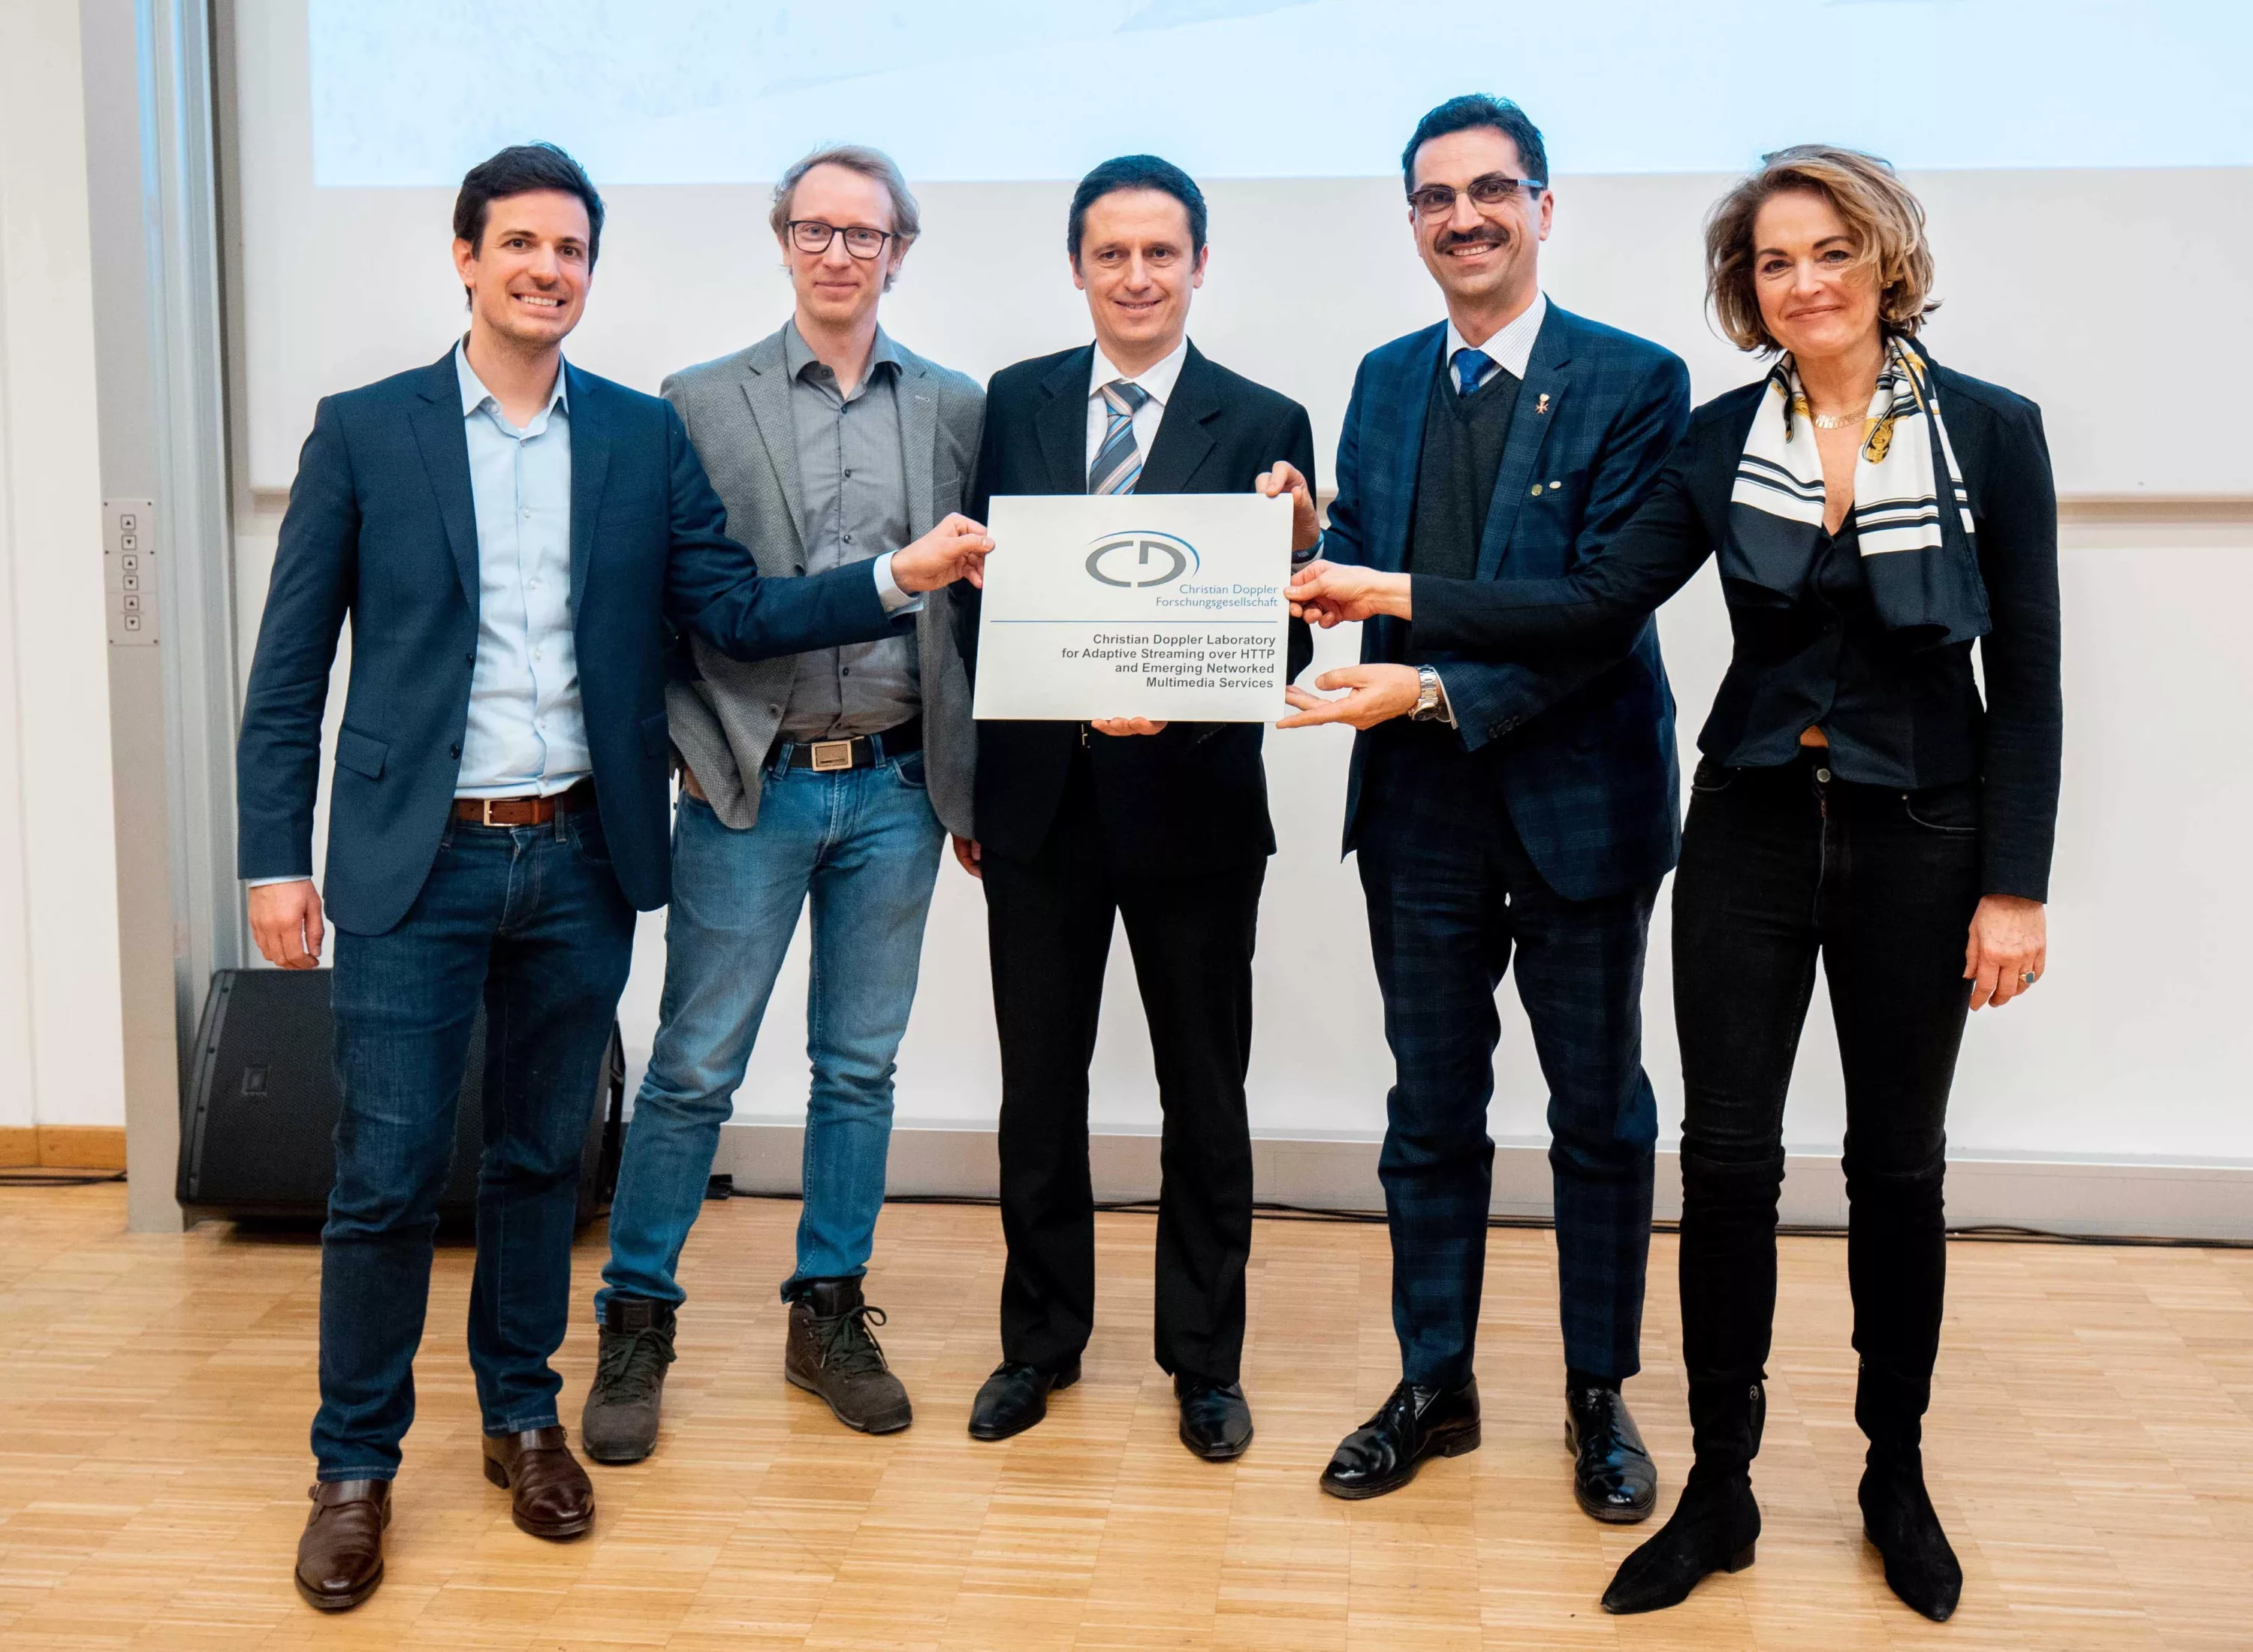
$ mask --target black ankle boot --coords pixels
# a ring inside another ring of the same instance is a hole
[[[1921,1451],[1922,1424],[1930,1399],[1929,1363],[1873,1363],[1866,1357],[1859,1370],[1855,1418],[1870,1442],[1859,1495],[1866,1537],[1882,1557],[1887,1583],[1904,1603],[1936,1622],[1949,1620],[1959,1602],[1963,1582],[1962,1570],[1940,1524],[1923,1481]]]
[[[1693,1384],[1690,1398],[1696,1455],[1677,1509],[1664,1527],[1624,1561],[1601,1600],[1605,1611],[1620,1615],[1658,1610],[1681,1603],[1702,1579],[1716,1571],[1740,1572],[1752,1565],[1761,1519],[1749,1484],[1749,1464],[1757,1449],[1764,1415],[1764,1393],[1759,1383],[1719,1387]]]
[[[1963,1583],[1962,1569],[1939,1522],[1924,1484],[1919,1449],[1872,1446],[1858,1494],[1867,1537],[1883,1558],[1886,1581],[1905,1604],[1934,1621],[1947,1621],[1959,1603]]]

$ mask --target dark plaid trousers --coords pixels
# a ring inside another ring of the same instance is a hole
[[[1596,900],[1565,901],[1539,875],[1509,819],[1492,746],[1468,754],[1447,729],[1402,724],[1373,743],[1357,852],[1395,1074],[1380,1164],[1393,1251],[1393,1312],[1407,1380],[1453,1387],[1471,1376],[1482,1282],[1493,1151],[1486,1124],[1500,1025],[1495,994],[1515,952],[1518,988],[1546,1082],[1564,1348],[1568,1368],[1618,1380],[1636,1373],[1652,1198],[1656,1101],[1641,1063],[1640,994],[1655,882]]]

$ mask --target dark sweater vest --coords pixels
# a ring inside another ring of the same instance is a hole
[[[1519,378],[1502,367],[1468,397],[1458,395],[1449,366],[1444,360],[1433,377],[1428,400],[1407,560],[1409,572],[1433,576],[1467,579],[1475,576],[1481,540],[1521,384]]]

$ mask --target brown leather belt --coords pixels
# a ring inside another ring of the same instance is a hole
[[[544,797],[527,796],[487,798],[461,798],[455,799],[454,812],[457,820],[488,826],[503,827],[548,825],[560,813],[569,813],[595,806],[595,783],[588,777],[562,792]]]

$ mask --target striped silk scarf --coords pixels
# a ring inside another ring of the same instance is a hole
[[[1971,641],[1990,629],[1986,591],[1978,568],[1969,498],[1943,419],[1929,363],[1905,338],[1889,338],[1886,362],[1877,380],[1855,469],[1852,522],[1873,599],[1881,623],[1914,647]],[[1786,354],[1773,369],[1740,459],[1720,558],[1722,576],[1739,585],[1760,588],[1789,603],[1806,589],[1823,534],[1825,490],[1810,406],[1791,357]]]

